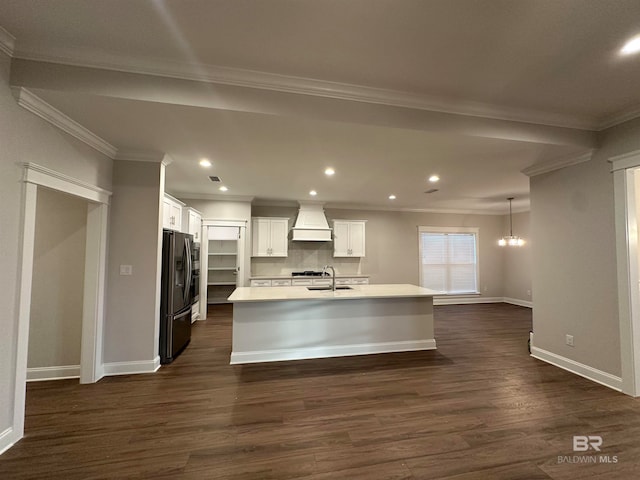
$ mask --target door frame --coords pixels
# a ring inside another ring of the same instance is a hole
[[[200,319],[207,320],[208,284],[207,286],[208,272],[208,228],[211,226],[225,226],[238,227],[239,229],[237,264],[240,265],[240,269],[237,281],[237,286],[245,286],[248,281],[248,276],[249,265],[247,261],[246,249],[248,245],[246,242],[248,220],[205,219],[203,219],[202,223],[200,261],[201,268],[200,303]]]
[[[61,173],[33,163],[23,163],[23,193],[21,219],[22,227],[21,236],[18,290],[18,323],[16,347],[15,391],[13,413],[13,429],[17,439],[23,438],[24,432],[27,366],[33,271],[37,197],[38,189],[42,187],[68,194],[88,201],[87,218],[86,250],[84,272],[80,383],[96,383],[103,375],[103,361],[102,356],[107,245],[108,216],[111,192]]]
[[[614,214],[615,218],[618,306],[620,338],[622,392],[635,397],[640,395],[640,271],[639,262],[640,258],[638,228],[638,213],[636,207],[636,195],[640,195],[635,186],[635,175],[640,166],[640,150],[609,158],[611,164],[614,183]]]

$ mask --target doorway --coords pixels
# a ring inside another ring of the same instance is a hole
[[[38,194],[46,189],[69,195],[87,201],[86,216],[85,255],[83,268],[82,297],[82,318],[80,356],[80,383],[94,383],[103,377],[102,344],[106,274],[106,256],[108,209],[111,193],[99,187],[68,176],[33,163],[24,164],[20,264],[20,275],[18,289],[18,326],[16,347],[15,388],[13,411],[13,434],[16,441],[23,437],[24,429],[25,401],[33,277],[36,220]]]
[[[246,265],[246,221],[216,220],[204,220],[203,224],[201,254],[201,286],[200,319],[206,319],[211,312],[211,308],[221,304],[228,303],[226,299],[236,287],[246,285],[248,277]]]
[[[610,158],[614,181],[614,196],[618,293],[622,382],[622,392],[632,396],[640,396],[640,247],[638,229],[640,217],[640,150],[619,156]]]
[[[86,252],[86,227],[88,202],[83,199],[45,188],[40,188],[37,196],[32,289],[27,370],[27,381],[80,378],[81,335],[82,327],[84,267]]]

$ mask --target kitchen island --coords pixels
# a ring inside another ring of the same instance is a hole
[[[306,287],[238,287],[228,299],[233,303],[233,344],[230,364],[237,364],[383,353],[435,349],[433,314],[433,296],[441,293],[409,284],[379,284],[354,286],[343,290],[310,290]]]

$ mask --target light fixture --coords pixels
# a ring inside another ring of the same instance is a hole
[[[393,194],[392,194],[387,197],[391,200],[395,200],[396,198],[397,197]]]
[[[335,170],[333,168],[329,167],[327,168],[326,168],[324,172],[326,176],[331,176],[335,174]]]
[[[499,246],[521,246],[525,243],[523,239],[517,236],[513,236],[512,225],[512,201],[515,197],[510,197],[506,199],[509,201],[509,218],[510,232],[508,236],[503,236],[498,242]]]
[[[309,193],[309,195],[314,196],[318,195],[316,194],[318,193],[314,190],[311,190]]]
[[[620,49],[620,54],[624,55],[628,55],[640,52],[640,35],[637,35],[625,43],[625,45]]]
[[[438,182],[440,178],[439,177],[438,175],[432,175],[429,177],[429,181],[433,183]]]
[[[219,190],[224,192],[228,191],[228,187],[227,187],[223,185],[224,186],[220,186],[219,189]]]
[[[211,167],[212,163],[208,159],[204,158],[200,160],[199,164],[203,167]]]

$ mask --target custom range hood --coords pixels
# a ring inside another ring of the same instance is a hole
[[[295,225],[292,229],[292,241],[332,241],[332,229],[330,229],[324,213],[323,204],[319,203],[307,203],[299,202],[300,206]]]

